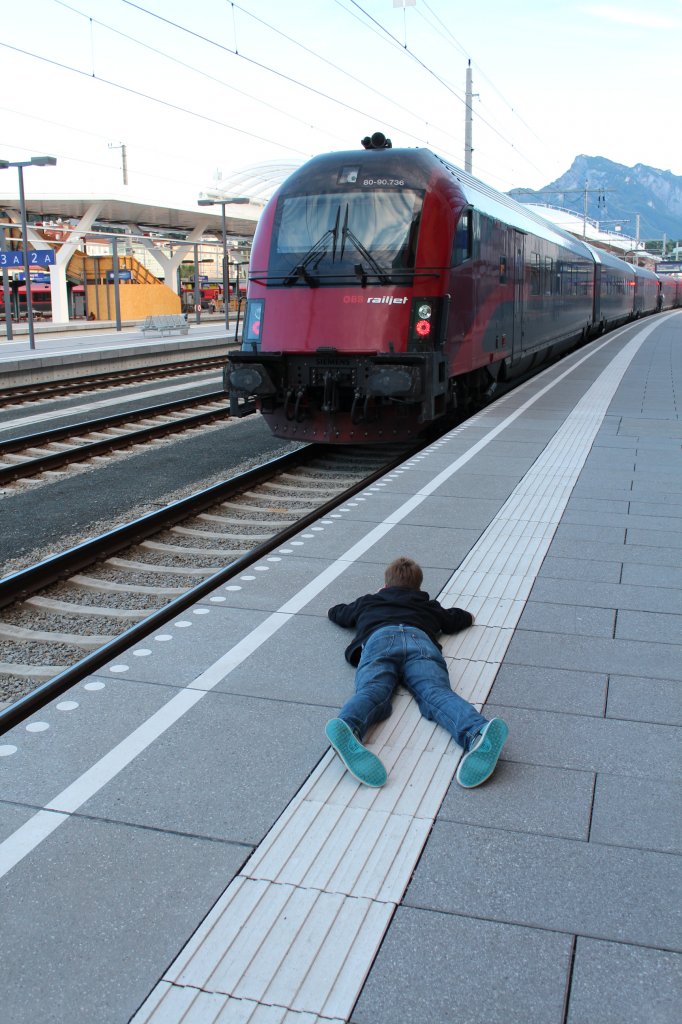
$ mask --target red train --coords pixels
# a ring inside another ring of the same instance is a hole
[[[576,344],[639,315],[682,304],[682,288],[587,245],[427,150],[394,149],[380,132],[363,141],[364,151],[319,155],[290,176],[264,209],[254,240],[241,351],[229,357],[224,383],[231,396],[255,395],[273,433],[284,438],[344,443],[405,440],[416,436],[436,420],[492,394],[498,383],[512,380]]]

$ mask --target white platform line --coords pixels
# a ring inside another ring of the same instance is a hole
[[[273,1009],[310,1013],[315,1020],[332,1016],[348,1020],[385,931],[405,889],[462,753],[450,738],[421,718],[414,702],[399,696],[393,716],[375,730],[371,746],[389,767],[389,782],[379,791],[358,785],[329,753],[268,834],[136,1016],[132,1024],[181,1024],[172,1002],[178,985],[225,998],[219,1021],[232,1023],[241,1020],[243,999]],[[472,629],[448,639],[443,649],[454,670],[458,691],[479,705],[485,702],[534,580],[610,402],[630,362],[654,326],[639,333],[606,368],[577,405],[441,593],[444,604],[458,602],[460,575],[469,595],[477,578],[487,598],[492,576],[503,577],[501,598],[481,608],[481,618]],[[506,604],[504,626],[494,625],[507,585],[513,595]],[[509,520],[509,510],[525,508],[528,495],[535,499],[528,507],[528,520]],[[554,486],[536,486],[545,475],[554,476]],[[527,568],[505,575],[508,564]],[[546,523],[543,508],[550,513],[551,526]]]

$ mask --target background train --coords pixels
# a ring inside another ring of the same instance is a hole
[[[425,149],[394,149],[380,132],[362,142],[365,150],[318,155],[290,176],[266,206],[254,237],[241,351],[229,356],[224,383],[232,399],[255,395],[273,433],[284,438],[342,443],[407,440],[455,409],[463,410],[491,395],[499,383],[513,380],[575,345],[638,316],[682,304],[682,281],[662,281],[651,271],[631,265],[568,234]]]

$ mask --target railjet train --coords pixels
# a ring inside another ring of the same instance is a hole
[[[394,149],[380,132],[363,141],[364,150],[326,154],[312,159],[289,177],[265,207],[254,238],[241,350],[230,356],[224,382],[234,404],[240,396],[254,396],[274,435],[284,438],[333,443],[387,442],[414,438],[439,419],[483,401],[502,383],[513,380],[575,345],[638,316],[682,304],[682,281],[661,281],[655,273],[628,264],[577,239],[425,149]]]

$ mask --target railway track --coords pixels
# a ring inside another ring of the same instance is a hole
[[[175,401],[56,428],[0,442],[0,488],[21,479],[62,468],[69,465],[208,424],[230,415],[230,405],[224,391],[220,390]],[[240,405],[239,416],[255,411],[253,405],[245,402]],[[201,412],[196,411],[196,406],[205,406]]]
[[[310,444],[251,471],[204,490],[0,580],[0,702],[14,702],[0,712],[0,732],[5,731],[214,589],[326,514],[411,453],[404,445],[336,449]]]
[[[0,403],[5,409],[30,403],[49,400],[155,380],[200,373],[212,370],[221,370],[225,362],[224,355],[213,357],[180,361],[174,363],[71,378],[0,388]]]

